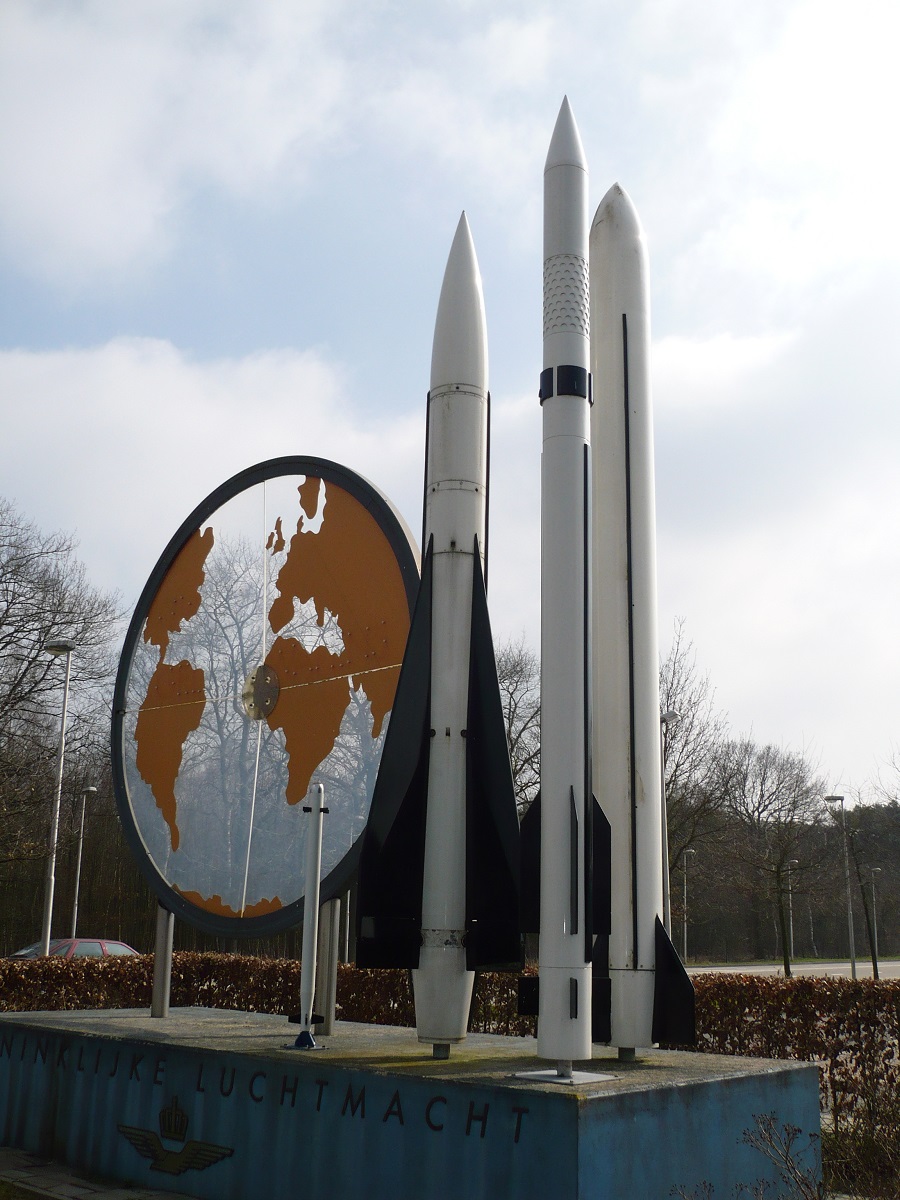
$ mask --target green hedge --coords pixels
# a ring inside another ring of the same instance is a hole
[[[900,982],[807,977],[786,980],[752,975],[706,974],[695,978],[699,1051],[818,1062],[822,1068],[822,1101],[838,1123],[847,1116],[877,1121],[887,1098],[900,1096]],[[152,989],[152,955],[132,958],[0,961],[0,1010],[30,1010],[149,1007]],[[178,952],[173,957],[171,1002],[175,1006],[200,1006],[286,1014],[299,1008],[300,966],[298,961],[233,955]],[[401,971],[367,971],[341,964],[338,975],[337,1014],[341,1020],[409,1026],[415,1023],[408,973]],[[471,1031],[519,1035],[533,1033],[534,1022],[516,1014],[516,978],[505,974],[485,974],[478,979],[470,1022]]]

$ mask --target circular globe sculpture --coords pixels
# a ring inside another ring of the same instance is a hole
[[[303,803],[312,782],[323,783],[328,810],[322,846],[322,901],[346,890],[355,869],[395,693],[418,584],[417,560],[410,533],[385,497],[360,476],[328,460],[292,456],[262,463],[228,480],[193,511],[166,548],[143,591],[126,637],[115,686],[112,743],[118,813],[141,870],[165,907],[198,928],[223,936],[269,934],[302,921],[306,825]]]

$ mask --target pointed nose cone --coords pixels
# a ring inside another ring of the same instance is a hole
[[[630,197],[620,184],[614,183],[601,201],[596,211],[591,229],[592,240],[598,237],[616,238],[622,241],[629,240],[643,240],[644,234],[637,211]]]
[[[583,146],[567,95],[563,100],[551,140],[544,169],[545,173],[552,168],[560,165],[575,166],[587,170],[587,162]]]
[[[481,277],[470,229],[465,212],[463,211],[452,243],[445,271],[436,317],[431,370],[431,388],[455,384],[466,384],[487,390],[488,356],[484,303]]]

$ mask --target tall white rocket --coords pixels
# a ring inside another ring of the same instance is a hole
[[[480,554],[482,571],[486,521],[488,418],[488,352],[482,282],[466,213],[462,213],[448,258],[435,322],[429,399],[423,546],[431,546],[433,581],[431,668],[431,722],[435,732],[429,761],[421,951],[413,976],[418,1040],[443,1045],[461,1041],[465,1036],[475,973],[466,969],[466,734],[474,554]]]
[[[489,431],[488,358],[482,282],[466,214],[461,215],[446,266],[435,325],[427,423],[422,576],[360,856],[357,916],[357,961],[360,966],[412,968],[418,1039],[432,1044],[435,1057],[448,1057],[451,1045],[465,1039],[475,970],[497,968],[518,969],[522,961],[519,916],[519,832],[514,789],[487,607],[485,579]]]
[[[587,902],[591,789],[590,754],[590,429],[590,318],[588,260],[588,171],[581,140],[568,100],[564,99],[549,147],[544,173],[543,362],[540,391],[543,430],[541,476],[541,825],[538,1055],[559,1062],[562,1073],[571,1072],[572,1061],[591,1058],[591,975]]]
[[[609,950],[612,1043],[622,1048],[647,1047],[658,1041],[693,1041],[693,990],[663,927],[663,864],[659,706],[654,461],[650,366],[649,266],[645,240],[638,215],[627,193],[616,183],[597,208],[590,234],[591,361],[594,389],[591,429],[593,464],[593,788],[611,826],[611,932]]]

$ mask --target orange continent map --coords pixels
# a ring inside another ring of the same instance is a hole
[[[159,659],[138,714],[135,732],[137,770],[150,788],[169,829],[172,849],[177,850],[180,842],[175,785],[181,767],[184,744],[189,734],[199,727],[206,703],[204,672],[185,661],[169,666],[164,660],[170,637],[198,613],[201,603],[201,588],[205,578],[205,564],[214,543],[213,529],[209,528],[201,535],[198,529],[191,535],[168,570],[150,607],[144,629],[144,640],[159,647]]]
[[[283,907],[282,901],[276,896],[271,899],[262,899],[252,904],[246,905],[243,911],[236,910],[226,903],[220,895],[216,894],[210,897],[204,897],[198,892],[181,889],[176,886],[175,890],[187,901],[195,906],[217,915],[234,918],[246,918],[262,916],[278,910]]]
[[[267,721],[271,729],[283,729],[288,757],[287,803],[296,804],[306,796],[314,769],[333,749],[349,699],[350,686],[362,686],[370,703],[373,720],[372,738],[377,738],[393,702],[409,627],[409,611],[403,579],[390,543],[373,516],[352,496],[337,485],[328,484],[324,519],[318,533],[302,533],[302,522],[293,537],[276,582],[278,594],[269,611],[269,624],[276,635],[293,620],[295,600],[304,605],[312,599],[320,626],[328,609],[342,630],[344,650],[337,656],[320,646],[309,654],[296,639],[276,637],[266,659],[281,682],[279,699]],[[316,516],[320,479],[309,475],[299,489],[301,507],[308,520]]]

